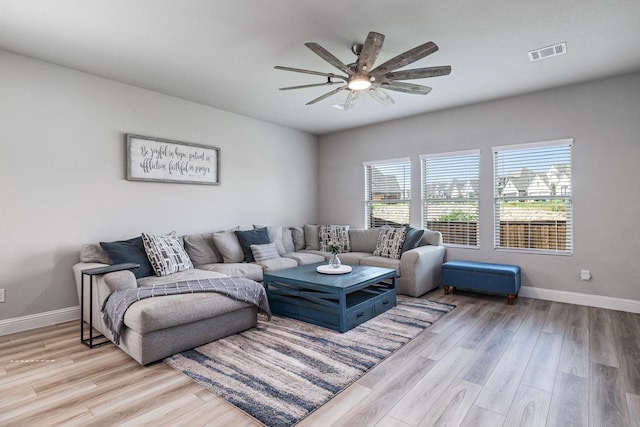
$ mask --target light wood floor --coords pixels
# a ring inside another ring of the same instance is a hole
[[[438,289],[425,297],[455,304],[457,308],[302,422],[300,426],[436,426],[640,426],[640,315],[518,297],[514,306],[508,306],[503,298],[466,293],[444,296]],[[255,426],[260,424],[161,362],[143,368],[111,344],[90,350],[79,343],[79,324],[72,322],[27,332],[0,337],[0,425],[23,426],[68,425],[114,425]]]

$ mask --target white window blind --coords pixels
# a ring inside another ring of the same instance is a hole
[[[494,199],[495,203],[494,246],[498,249],[571,255],[573,246],[572,235],[572,169],[571,164],[572,138],[538,143],[493,148],[494,158]]]
[[[452,246],[478,247],[479,177],[479,166],[480,150],[475,150],[460,152],[421,156],[422,196],[422,227],[442,232],[444,244]]]
[[[366,223],[368,228],[386,225],[395,226],[405,226],[410,224],[411,174],[410,158],[375,162],[364,163],[365,175],[365,207]]]

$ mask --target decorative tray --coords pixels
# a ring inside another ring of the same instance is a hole
[[[347,265],[341,265],[340,267],[336,268],[333,267],[329,265],[321,265],[316,268],[317,272],[325,274],[343,274],[348,273],[352,271],[352,267]]]

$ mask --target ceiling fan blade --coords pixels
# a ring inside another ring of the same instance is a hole
[[[385,36],[379,33],[373,32],[370,31],[363,45],[357,61],[357,72],[360,74],[365,74],[372,70],[374,63],[378,56],[383,44]]]
[[[377,67],[369,73],[373,76],[377,78],[387,73],[407,65],[425,57],[437,51],[439,46],[432,42],[428,42],[413,48],[390,59]]]
[[[318,44],[313,42],[305,43],[307,47],[323,59],[332,65],[350,76],[354,74],[354,71],[350,69],[350,68],[328,51]]]
[[[360,93],[360,91],[356,91],[352,90],[347,97],[347,98],[344,104],[344,110],[353,108],[358,97]]]
[[[344,82],[337,82],[329,81],[331,82],[327,82],[315,84],[311,84],[295,86],[289,87],[279,88],[279,90],[287,90],[298,89],[314,87],[325,86],[329,85],[340,84]]]
[[[333,74],[334,73],[328,73],[315,71],[296,68],[281,66],[276,66],[273,68],[280,70],[296,72],[322,76],[334,78],[333,77],[344,79],[345,79],[345,77]]]
[[[385,82],[381,84],[381,87],[385,89],[401,92],[413,94],[425,95],[429,93],[432,89],[432,88],[425,86],[410,83],[391,81],[389,82]]]
[[[316,103],[333,95],[347,88],[346,84],[325,94],[319,97],[314,99],[306,104],[307,105],[315,104]]]
[[[387,80],[405,80],[418,79],[441,76],[450,74],[451,70],[451,66],[440,66],[436,67],[430,67],[396,71],[388,73],[381,78]]]
[[[368,88],[367,93],[373,98],[377,101],[386,106],[388,106],[394,104],[395,102],[390,96],[383,91],[377,87],[373,87],[369,89]]]

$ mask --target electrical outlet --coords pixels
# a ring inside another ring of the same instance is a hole
[[[5,289],[0,289],[0,303],[3,303],[5,300]]]
[[[586,281],[590,280],[591,278],[591,274],[589,270],[581,270],[580,277],[581,280]]]

